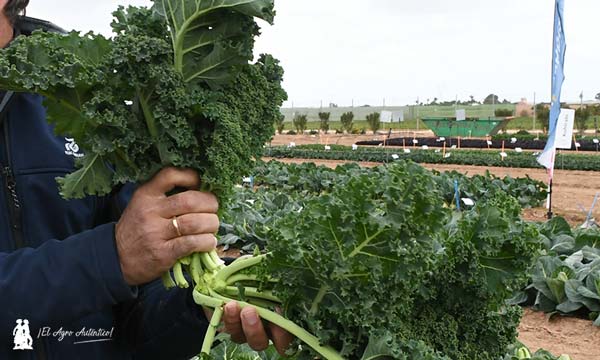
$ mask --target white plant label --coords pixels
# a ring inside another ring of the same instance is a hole
[[[556,130],[555,147],[558,149],[571,149],[572,145],[573,135],[574,122],[575,118],[575,110],[569,109],[561,109],[557,125],[556,126]]]

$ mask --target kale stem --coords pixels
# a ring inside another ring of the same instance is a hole
[[[138,88],[137,92],[137,96],[139,100],[140,107],[141,107],[146,124],[148,131],[150,135],[153,139],[161,161],[163,165],[168,163],[168,158],[164,152],[158,140],[159,133],[156,125],[156,121],[146,99],[142,95],[140,90]]]
[[[245,296],[269,301],[281,304],[282,301],[271,293],[271,291],[260,291],[256,288],[252,287],[244,287],[243,290]],[[240,296],[240,289],[236,287],[232,286],[227,286],[222,290],[225,294],[236,296]]]
[[[183,273],[182,263],[179,259],[175,264],[173,268],[173,272],[175,280],[175,283],[181,288],[188,288],[189,284],[185,278],[185,277]]]
[[[215,299],[209,296],[202,294],[196,287],[193,292],[193,296],[195,303],[201,306],[216,309],[211,320],[209,328],[206,333],[203,343],[201,352],[209,355],[213,345],[216,332],[216,327],[218,327],[220,321],[223,314],[223,307],[225,302],[221,300]],[[216,319],[215,315],[219,316],[218,322],[213,329],[213,324]]]
[[[223,308],[224,307],[220,306],[215,308],[213,315],[211,318],[210,323],[206,331],[201,352],[206,354],[210,354],[215,337],[223,315]]]
[[[381,229],[374,234],[368,237],[347,256],[351,258],[355,256],[359,253],[360,253],[362,249],[368,245],[373,240],[386,230],[385,229]],[[366,231],[366,227],[365,230],[365,235],[367,234]]]
[[[238,275],[233,275],[228,278],[227,277],[226,284],[229,285],[233,285],[239,282],[260,282],[260,281],[259,277],[255,275],[243,274],[236,274]],[[277,283],[278,281],[277,279],[269,278],[265,280],[271,283]]]
[[[325,360],[344,360],[344,358],[334,349],[328,346],[322,346],[318,338],[293,322],[274,312],[264,308],[254,306],[246,302],[237,301],[241,308],[252,307],[256,309],[260,317],[286,330],[321,355]],[[231,301],[232,299],[223,296],[211,290],[211,298],[225,302]]]
[[[222,268],[221,267],[215,263],[213,259],[209,253],[203,252],[205,253],[200,253],[200,257],[202,261],[203,266],[208,270],[212,272],[215,272]]]
[[[170,271],[166,271],[162,276],[162,280],[163,286],[167,289],[171,289],[177,286],[172,277]]]
[[[322,285],[317,294],[317,295],[313,301],[309,314],[312,316],[314,316],[317,314],[319,306],[322,301],[329,290],[330,288],[326,285]]]
[[[151,111],[147,102],[143,97],[140,91],[138,89],[137,95],[146,123],[148,130],[150,134],[153,139],[158,139],[158,131],[156,125],[155,119]]]
[[[193,280],[196,285],[200,283],[202,280],[203,273],[200,255],[199,253],[192,254],[192,258],[189,270],[190,270],[191,274]]]
[[[266,259],[266,255],[259,255],[256,256],[241,257],[237,259],[231,264],[219,270],[215,277],[216,280],[226,283],[229,278],[238,272],[245,269],[259,264],[265,259]]]

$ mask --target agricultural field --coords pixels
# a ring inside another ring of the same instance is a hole
[[[456,107],[452,106],[441,106],[430,105],[426,106],[405,106],[401,107],[395,106],[365,106],[343,107],[305,108],[283,108],[282,113],[285,117],[286,122],[291,122],[296,114],[303,114],[307,115],[309,122],[319,122],[318,112],[331,112],[331,121],[338,121],[343,113],[352,111],[355,115],[355,119],[363,121],[366,120],[366,116],[374,112],[389,111],[393,112],[398,111],[403,111],[405,120],[413,120],[424,117],[451,117],[456,115]],[[515,110],[515,104],[498,104],[496,105],[481,105],[471,106],[459,105],[457,109],[465,109],[468,117],[493,117],[496,109],[505,109],[511,111]]]
[[[390,129],[395,130],[428,130],[427,126],[419,119],[426,117],[455,117],[454,108],[443,111],[433,111],[429,110],[422,114],[420,112],[418,117],[406,117],[404,122],[397,122],[381,124],[381,133]],[[538,118],[535,123],[532,117],[526,117],[518,116],[511,120],[505,130],[512,133],[522,130],[537,133],[544,133],[544,126]],[[346,109],[355,113],[355,118],[353,126],[353,130],[359,134],[364,132],[370,134],[369,126],[366,120],[366,116],[374,112],[379,112],[382,110],[370,109],[367,111],[363,111],[357,114],[355,109]],[[306,109],[307,117],[306,131],[319,130],[321,124],[318,117],[319,109]],[[588,117],[585,123],[587,133],[591,135],[600,133],[595,129],[600,129],[600,115],[597,115]],[[340,118],[341,114],[337,112],[331,112],[329,124],[330,132],[333,134],[343,128]],[[466,112],[469,116],[485,118],[494,116],[494,109],[487,109],[477,113]],[[285,120],[283,130],[286,133],[295,129],[293,122],[293,116],[289,113]],[[333,109],[323,109],[322,112],[328,112]],[[294,112],[298,114],[305,114],[302,112]]]
[[[564,304],[558,308],[566,311],[556,310],[560,300],[556,298],[553,306],[548,304],[538,307],[534,312],[535,292],[533,296],[521,302],[526,303],[524,316],[519,327],[519,340],[533,349],[544,348],[556,354],[570,353],[573,359],[587,360],[596,359],[600,354],[600,346],[590,345],[591,340],[600,336],[600,329],[591,324],[597,316],[595,311],[600,310],[594,302],[588,309],[584,305],[574,306],[577,310],[567,309]],[[582,247],[567,244],[557,245],[556,241],[572,241],[578,244],[588,241],[587,245],[596,248],[600,242],[600,232],[593,232],[583,240],[577,240],[579,236],[571,233],[571,229],[580,225],[588,218],[588,213],[584,211],[590,208],[595,195],[600,191],[600,171],[557,170],[555,175],[554,202],[554,214],[567,224],[568,229],[560,226],[552,226],[557,234],[549,234],[548,256],[553,258],[555,268],[565,266],[567,277],[560,281],[571,284],[578,281],[593,283],[585,278],[578,280],[575,274],[584,265],[565,265],[573,263],[567,257],[578,258]],[[528,178],[542,183],[548,179],[545,169],[535,168],[496,167],[446,164],[424,164],[425,167],[432,170],[479,177],[494,175],[502,178],[507,176],[511,178]],[[521,214],[524,219],[542,224],[546,222],[547,211],[542,201],[545,196],[541,196],[529,206],[525,206]],[[274,147],[289,144],[290,137],[299,145],[303,144],[313,148],[323,147],[323,139],[307,136],[276,136],[271,143]],[[297,159],[280,159],[289,164],[299,164],[308,162],[333,168],[353,161],[318,159]],[[339,135],[329,138],[340,144],[352,144],[373,136],[359,136]],[[595,255],[588,254],[589,258],[581,258],[582,264],[595,264]],[[361,166],[368,168],[380,166],[382,162],[360,162]],[[550,320],[543,311],[556,314],[569,313],[568,317],[556,315]],[[600,219],[600,210],[597,206],[592,213],[592,218]],[[565,301],[570,300],[565,292],[558,296]],[[561,245],[567,248],[561,253],[550,249],[560,250]],[[543,287],[538,277],[538,288]],[[480,183],[479,188],[489,188]],[[558,261],[567,261],[562,266]],[[588,155],[598,157],[595,153]],[[547,280],[551,283],[555,280]]]
[[[16,185],[11,166],[3,167],[9,203],[7,213],[15,241],[29,234],[21,230],[21,209],[35,208],[49,193],[65,200],[88,199],[98,216],[125,205],[101,226],[98,237],[107,252],[91,237],[93,261],[81,262],[53,279],[38,275],[52,300],[34,320],[79,321],[86,329],[89,320],[120,325],[115,338],[79,342],[103,342],[116,357],[145,357],[214,360],[590,360],[600,358],[600,250],[599,206],[600,160],[596,131],[580,134],[581,146],[558,154],[554,190],[547,189],[545,171],[535,161],[541,146],[532,138],[508,139],[531,119],[518,118],[497,138],[465,141],[464,146],[432,137],[419,118],[454,116],[457,106],[327,108],[329,115],[310,109],[280,109],[289,98],[283,84],[285,63],[267,54],[252,56],[260,22],[274,23],[275,2],[264,0],[201,2],[161,0],[151,7],[119,7],[114,14],[113,38],[95,34],[39,32],[16,38],[0,55],[0,89],[6,91],[3,107],[15,93],[37,94],[46,99],[36,113],[51,124],[47,129],[70,135],[84,154],[43,194],[21,207],[22,185]],[[20,308],[26,284],[10,249],[9,269],[7,313],[34,311],[38,304]],[[51,241],[49,247],[13,253],[29,255],[43,275],[49,263],[66,263],[79,256],[59,257],[70,250]],[[403,142],[382,141],[379,110],[403,110],[407,121],[390,127]],[[511,117],[516,107],[507,104],[468,106],[467,117]],[[41,340],[39,353],[59,357],[68,344]],[[32,347],[27,320],[19,319],[12,334]],[[61,243],[69,246],[95,232],[90,223]],[[74,294],[81,294],[79,310],[56,311]],[[137,188],[128,205],[119,199],[130,187]],[[553,209],[546,219],[545,200],[553,194]],[[333,134],[319,133],[328,117]],[[79,285],[68,276],[83,274]],[[77,212],[66,207],[63,218]],[[288,131],[273,138],[274,124],[279,132]],[[230,311],[234,301],[242,312]],[[290,134],[290,124],[300,135]]]

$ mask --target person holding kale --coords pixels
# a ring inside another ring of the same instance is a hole
[[[166,290],[158,279],[180,259],[192,253],[210,251],[216,247],[215,235],[219,227],[217,198],[209,192],[196,191],[202,183],[196,171],[166,167],[136,189],[131,184],[115,188],[108,194],[67,201],[60,196],[55,179],[74,171],[75,162],[84,156],[76,141],[67,134],[54,135],[61,130],[46,122],[47,107],[42,96],[23,92],[6,91],[0,94],[0,144],[1,179],[4,186],[0,187],[0,358],[7,359],[188,359],[199,352],[203,333],[208,325],[206,314],[192,301],[191,288]],[[252,308],[241,310],[234,302],[225,307],[224,323],[233,340],[246,343],[258,350],[267,347],[270,335],[278,350],[283,352],[290,342],[290,335],[273,325],[267,329]],[[29,0],[0,0],[0,47],[5,48],[18,36],[31,34],[32,30],[61,31],[52,24],[22,16]],[[16,319],[28,319],[34,357],[25,350],[13,350],[13,329]],[[82,329],[112,329],[109,337],[56,339],[52,334],[58,329],[76,332]],[[186,190],[171,196],[166,195],[176,188]]]

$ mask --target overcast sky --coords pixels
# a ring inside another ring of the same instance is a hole
[[[535,91],[539,100],[548,101],[550,96],[550,78],[554,0],[369,0],[276,0],[277,19],[274,26],[263,24],[263,34],[257,44],[257,53],[270,52],[281,60],[286,72],[284,85],[290,96],[287,106],[317,106],[334,102],[341,106],[355,104],[381,105],[385,99],[387,105],[403,105],[436,97],[443,100],[466,99],[472,94],[479,100],[493,92],[514,102],[525,96],[531,100]],[[578,101],[581,91],[586,99],[592,99],[600,90],[600,0],[566,0],[565,19],[567,50],[563,100]],[[148,5],[148,0],[76,0],[30,0],[28,15],[52,21],[66,29],[91,30],[109,35],[110,12],[119,4]]]

